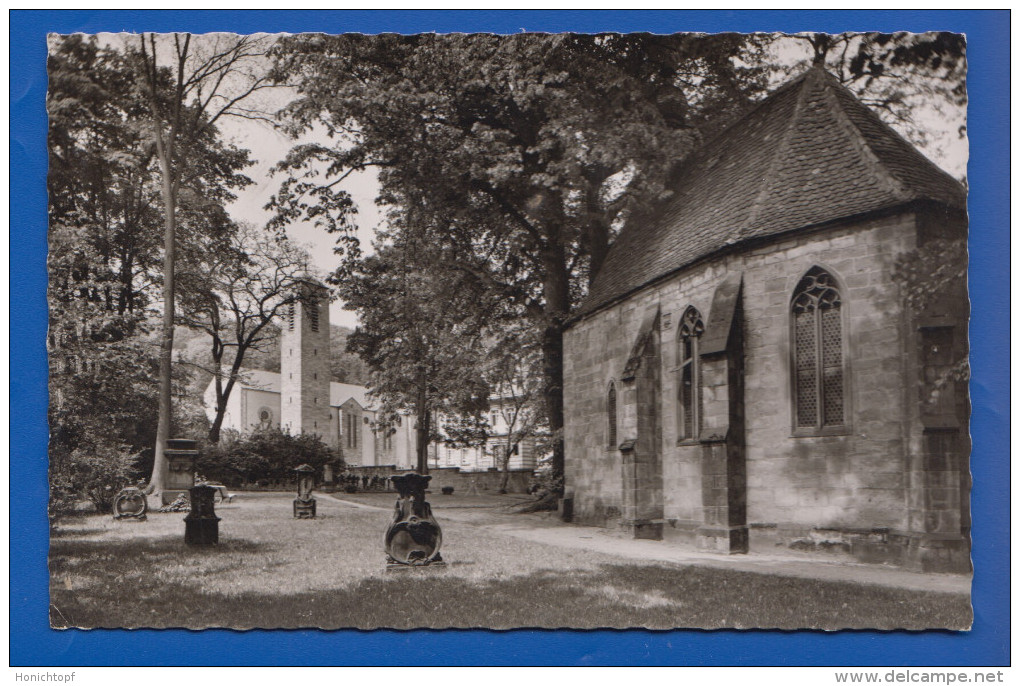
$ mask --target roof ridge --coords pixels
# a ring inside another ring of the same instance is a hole
[[[774,91],[767,92],[764,98],[754,104],[747,110],[734,117],[732,121],[699,145],[688,158],[692,160],[697,159],[707,153],[709,148],[719,141],[732,129],[740,125],[755,114],[759,110],[773,101],[776,97],[784,92],[793,88],[798,82],[806,79],[817,68],[811,67],[802,73],[792,77],[778,86]]]
[[[817,70],[812,67],[798,78],[801,82],[801,88],[794,105],[794,110],[775,149],[771,160],[763,176],[763,183],[760,190],[752,203],[744,225],[738,229],[739,235],[745,235],[757,219],[765,199],[772,188],[775,181],[775,172],[783,160],[783,153],[788,149],[792,132],[796,129],[810,85],[807,77]]]
[[[584,301],[572,317],[587,315],[659,278],[735,244],[782,235],[798,228],[807,229],[902,207],[906,212],[915,200],[931,200],[953,208],[966,208],[964,187],[887,125],[832,74],[814,66],[785,83],[689,156],[674,187],[674,198],[645,222],[628,224],[611,246],[605,262]]]
[[[829,101],[833,109],[836,118],[851,135],[851,144],[861,151],[866,165],[876,173],[876,177],[885,182],[886,187],[895,195],[903,200],[913,199],[914,195],[906,186],[886,165],[873,150],[866,136],[854,123],[835,94],[834,87],[842,88],[856,99],[856,96],[833,76],[828,83],[823,83],[824,95]],[[887,130],[896,133],[893,129],[883,123]],[[880,121],[881,117],[875,117]]]
[[[867,118],[883,132],[890,140],[894,141],[905,151],[909,151],[919,164],[927,168],[926,171],[934,174],[951,184],[966,197],[967,191],[962,183],[925,154],[902,134],[879,116],[877,112],[863,103],[847,88],[837,81],[837,85],[849,96],[856,105],[862,116]],[[914,181],[907,178],[902,178],[896,169],[886,164],[874,149],[870,138],[860,131],[860,127],[844,112],[852,127],[858,131],[869,151],[873,153],[889,176],[904,187],[909,199],[916,199],[924,197],[923,191],[919,193]]]

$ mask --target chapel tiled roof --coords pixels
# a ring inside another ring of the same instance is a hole
[[[612,246],[603,265],[577,315],[587,314],[695,261],[731,245],[927,199],[963,210],[967,195],[962,185],[935,165],[887,125],[833,77],[820,68],[811,68],[775,91],[749,113],[709,142],[686,163],[675,195],[661,215],[650,223],[626,226]]]

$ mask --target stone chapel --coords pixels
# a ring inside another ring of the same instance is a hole
[[[568,323],[565,339],[564,399],[567,496],[572,497],[575,522],[625,528],[638,538],[673,540],[724,553],[770,550],[827,551],[930,571],[969,570],[969,405],[966,382],[948,382],[932,403],[927,383],[967,351],[968,302],[965,283],[953,284],[954,295],[919,313],[908,308],[893,271],[896,258],[934,239],[967,237],[966,192],[962,185],[923,156],[829,74],[815,67],[784,85],[692,156],[668,206],[655,221],[626,227],[611,248],[587,298]]]

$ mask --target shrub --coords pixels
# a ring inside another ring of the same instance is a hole
[[[445,486],[441,488],[441,491],[443,495],[452,495],[454,492],[454,487],[450,486]]]
[[[116,495],[120,489],[135,482],[138,476],[137,470],[138,454],[133,453],[125,446],[105,446],[101,445],[90,448],[77,448],[61,459],[55,460],[51,468],[51,511],[64,512],[71,510],[75,503],[85,500],[90,501],[99,513],[111,513]]]
[[[564,484],[563,476],[554,477],[551,471],[543,471],[532,478],[528,488],[528,493],[534,495],[540,499],[550,496],[560,497],[563,494]]]
[[[319,474],[326,464],[332,464],[337,472],[343,466],[338,454],[315,435],[303,434],[293,436],[279,429],[272,429],[257,432],[231,441],[203,445],[195,467],[213,481],[227,483],[237,483],[239,479],[249,483],[290,482],[295,478],[293,469],[302,464],[310,464]]]

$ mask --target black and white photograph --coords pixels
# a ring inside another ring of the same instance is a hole
[[[327,33],[50,33],[47,48],[49,623],[51,628],[410,629],[971,629],[972,607],[968,250],[967,38],[960,33]]]

